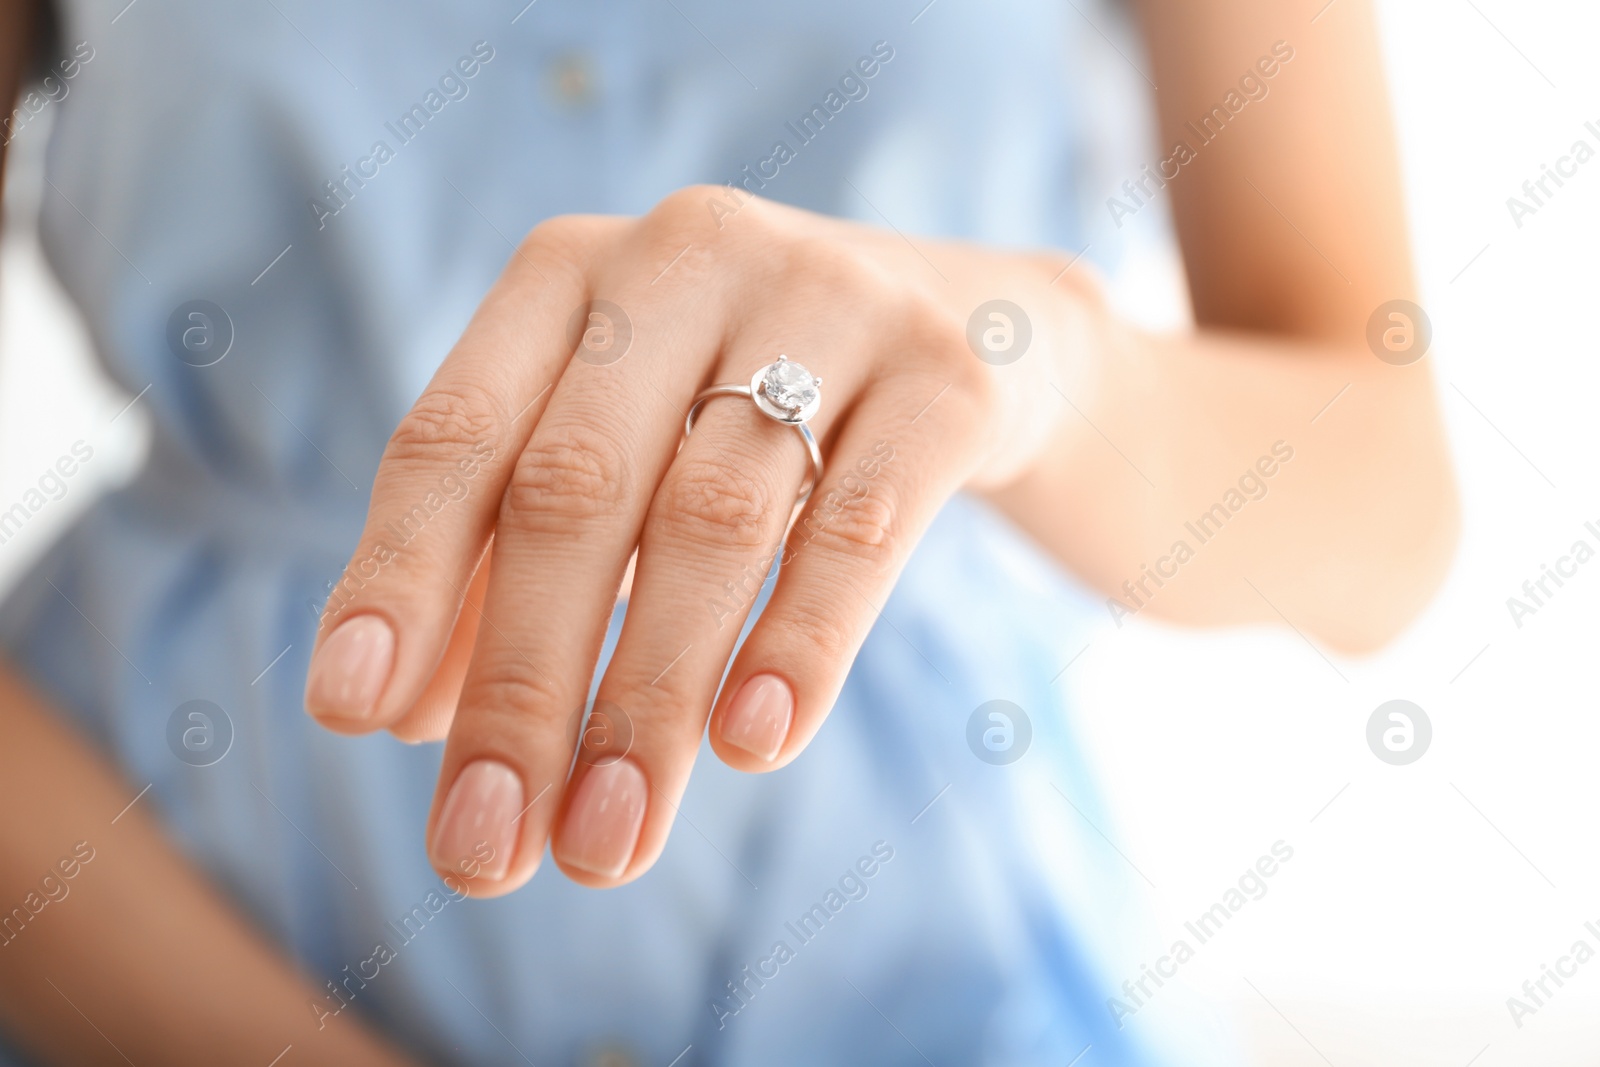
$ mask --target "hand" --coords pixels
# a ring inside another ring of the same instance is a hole
[[[1067,260],[921,242],[710,187],[675,192],[643,218],[560,217],[532,231],[386,448],[359,548],[327,606],[308,678],[307,707],[326,727],[349,734],[387,728],[407,740],[448,738],[427,837],[431,861],[484,897],[510,891],[533,875],[548,835],[562,870],[586,886],[616,886],[646,871],[662,850],[710,713],[713,749],[732,768],[764,772],[792,761],[818,729],[909,553],[944,501],[966,484],[995,484],[1021,471],[1065,406],[1047,383],[1062,380],[1064,338],[1089,301],[1061,277]],[[821,410],[810,423],[827,457],[824,476],[785,542],[785,530],[810,462],[796,431],[762,416],[746,397],[709,399],[680,451],[685,414],[698,390],[715,383],[742,383],[782,353],[823,378]],[[974,308],[999,296],[1028,307],[1032,339],[1023,358],[999,367],[977,356],[966,338]],[[612,607],[637,550],[629,611],[581,747],[577,732]],[[740,627],[780,545],[786,544],[781,579],[717,695]]]

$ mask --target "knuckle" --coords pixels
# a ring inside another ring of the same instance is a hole
[[[908,371],[902,377],[907,409],[915,414],[917,422],[908,436],[940,455],[957,455],[973,445],[981,435],[979,431],[997,418],[1002,408],[1003,387],[989,368],[969,353],[967,360],[937,361],[924,368]]]
[[[900,309],[899,328],[906,333],[909,341],[928,353],[934,364],[967,366],[976,357],[966,341],[965,324],[943,304],[930,295],[919,291],[907,292]]]
[[[578,215],[555,215],[542,220],[529,231],[519,250],[523,254],[543,259],[547,262],[578,262],[581,258],[581,251],[591,242],[597,224],[592,217]]]
[[[840,663],[852,656],[858,641],[855,629],[847,615],[838,605],[845,602],[842,596],[832,599],[807,596],[787,605],[782,624],[786,639],[810,649],[817,662]]]
[[[529,722],[545,717],[532,714],[559,707],[560,696],[551,681],[545,677],[529,662],[512,653],[487,657],[488,662],[476,670],[470,689],[462,694],[461,707],[473,707],[473,720],[479,728],[500,736],[516,736],[526,732]]]
[[[973,359],[970,363],[958,364],[953,379],[953,388],[965,411],[984,413],[995,411],[999,406],[1004,391],[1001,382],[986,366],[980,365],[981,361]]]
[[[581,240],[589,225],[584,216],[569,214],[548,216],[535,225],[528,235],[528,240],[535,245],[546,247],[559,246],[575,243]]]
[[[556,215],[542,220],[523,238],[507,265],[507,274],[523,275],[530,269],[537,273],[541,282],[555,281],[562,289],[575,294],[586,290],[590,271],[599,251],[609,245],[625,225],[621,219],[590,215]]]
[[[776,534],[775,517],[781,504],[771,484],[763,478],[753,478],[722,459],[704,458],[679,463],[663,486],[650,515],[651,532],[668,539],[702,545],[756,548],[765,546]]]
[[[698,183],[682,187],[664,196],[655,207],[654,212],[670,218],[709,219],[710,215],[707,206],[709,200],[725,198],[727,191],[724,187],[707,183]]]
[[[494,439],[500,420],[497,415],[499,405],[488,392],[474,387],[459,384],[448,388],[431,386],[416,402],[401,420],[392,434],[386,449],[386,459],[403,462],[436,459],[441,452],[454,453]]]
[[[908,310],[901,326],[909,344],[926,356],[919,369],[940,379],[935,389],[948,385],[959,403],[986,409],[998,402],[1000,383],[993,367],[978,357],[967,341],[965,324],[957,320],[947,309],[920,295],[910,298]]]
[[[667,210],[695,213],[704,213],[706,199],[723,196],[727,192],[724,186],[708,183],[693,183],[670,192],[658,202],[658,207]]]
[[[698,184],[684,187],[667,194],[650,211],[643,221],[646,230],[657,236],[666,243],[679,246],[705,239],[716,233],[718,217],[715,205],[727,203],[728,191],[721,186]]]
[[[588,426],[573,425],[535,436],[516,462],[503,502],[501,522],[537,533],[549,526],[565,528],[572,523],[614,516],[629,496],[629,476],[621,448],[611,435]]]
[[[868,565],[875,571],[886,567],[895,558],[901,538],[896,513],[890,501],[881,493],[867,489],[857,494],[844,487],[830,490],[810,506],[799,527],[807,547],[814,546],[821,551],[850,558]]]

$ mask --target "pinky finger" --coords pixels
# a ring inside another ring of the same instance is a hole
[[[787,764],[809,743],[835,702],[854,659],[911,552],[939,509],[967,479],[972,433],[958,403],[950,396],[929,409],[920,382],[910,389],[890,383],[859,404],[834,446],[823,482],[788,535],[780,575],[774,593],[735,660],[713,712],[709,730],[713,747],[724,763],[744,771],[765,771]]]

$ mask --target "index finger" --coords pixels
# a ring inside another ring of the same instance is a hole
[[[429,384],[390,437],[376,476],[363,535],[325,607],[308,674],[305,702],[308,712],[331,730],[361,734],[396,724],[424,694],[443,657],[475,567],[489,539],[501,498],[516,458],[531,435],[553,382],[573,354],[566,323],[588,301],[583,268],[586,247],[612,220],[568,218],[543,224],[522,244]]]

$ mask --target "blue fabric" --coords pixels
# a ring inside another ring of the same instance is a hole
[[[49,257],[84,314],[104,364],[154,418],[153,450],[143,475],[93,508],[0,611],[6,652],[112,757],[185,849],[316,982],[341,981],[384,940],[397,956],[357,992],[352,1006],[425,1055],[462,1064],[567,1063],[614,1044],[649,1062],[786,1064],[1067,1064],[1092,1044],[1094,1065],[1153,1063],[1111,1020],[1099,947],[1129,926],[1128,872],[1085,823],[1108,824],[1071,738],[1071,709],[1055,681],[1094,611],[1044,557],[980,504],[959,498],[937,519],[867,641],[833,714],[804,758],[777,774],[742,777],[703,752],[667,851],[648,876],[612,893],[578,889],[548,864],[525,890],[492,902],[448,902],[408,941],[390,927],[440,889],[420,840],[439,760],[439,747],[330,735],[305,717],[300,698],[320,600],[352,548],[383,443],[526,230],[561,212],[639,212],[682,184],[733,181],[785,139],[797,153],[760,191],[780,201],[920,233],[1079,249],[1074,100],[1064,50],[1083,26],[1067,5],[1031,0],[916,3],[539,2],[359,3],[73,0],[64,6],[64,39],[94,46],[57,115],[43,228]],[[202,369],[176,359],[166,340],[172,310],[200,298],[226,309],[234,338],[225,359]],[[235,736],[220,763],[198,768],[176,759],[166,736],[173,709],[194,699],[221,706]],[[991,767],[968,750],[968,716],[994,698],[1025,708],[1034,740],[1019,763]],[[893,53],[810,144],[788,129],[873,50]],[[808,939],[790,927],[820,902],[830,918]],[[394,129],[416,103],[429,117],[407,140]],[[769,963],[780,940],[794,958]]]

